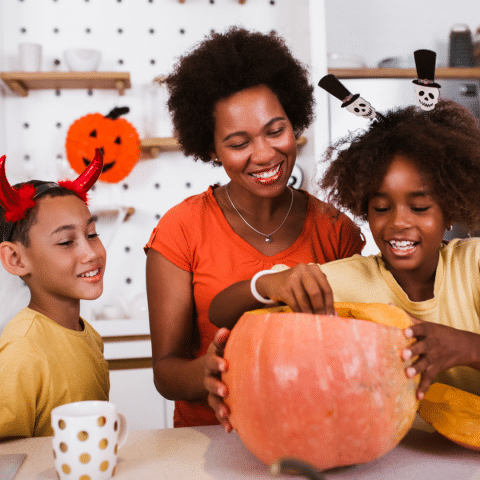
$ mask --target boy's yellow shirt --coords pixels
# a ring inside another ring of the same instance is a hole
[[[50,422],[50,414],[52,409],[61,404],[84,400],[107,400],[110,392],[108,365],[103,355],[103,342],[99,334],[84,320],[84,331],[79,332],[62,327],[47,317],[29,308],[24,308],[6,326],[0,337],[0,438],[13,437],[47,436],[53,434]]]
[[[415,317],[425,321],[437,323],[480,334],[480,238],[456,239],[441,247],[434,288],[434,298],[420,302],[412,302],[385,266],[380,254],[363,257],[359,255],[327,263],[320,266],[332,287],[335,302],[378,303],[393,304],[403,309]],[[480,396],[480,371],[467,367],[454,367],[436,376],[435,381],[448,384]]]

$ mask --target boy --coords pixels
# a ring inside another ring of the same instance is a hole
[[[5,175],[5,156],[0,159],[0,227],[0,259],[5,269],[25,282],[31,293],[30,303],[8,323],[0,337],[0,439],[16,437],[45,436],[53,434],[50,422],[51,410],[61,404],[84,400],[108,400],[109,388],[108,366],[103,354],[103,343],[99,334],[80,317],[80,299],[97,299],[102,294],[106,252],[95,230],[94,221],[86,205],[86,195],[102,171],[103,159],[98,149],[94,159],[77,180],[55,183],[34,181],[10,187]]]

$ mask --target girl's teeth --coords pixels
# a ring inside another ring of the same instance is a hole
[[[99,273],[99,269],[96,269],[96,270],[89,272],[86,273],[81,275],[81,277],[91,277],[95,276]]]
[[[390,244],[393,248],[401,250],[406,250],[411,248],[414,246],[414,242],[408,241],[391,241]]]
[[[268,178],[275,175],[279,171],[280,167],[280,164],[277,165],[277,166],[272,169],[263,172],[257,173],[252,173],[252,176],[256,177],[254,178],[259,178],[263,179]]]

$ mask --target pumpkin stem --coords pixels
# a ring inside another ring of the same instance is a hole
[[[305,477],[311,480],[325,480],[325,476],[311,465],[301,460],[292,458],[283,458],[276,461],[271,465],[270,469],[270,473],[275,476],[283,474],[297,474]]]
[[[108,115],[105,116],[105,118],[109,118],[115,120],[119,118],[120,116],[129,112],[129,107],[115,107],[110,111]]]

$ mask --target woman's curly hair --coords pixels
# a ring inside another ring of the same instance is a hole
[[[394,156],[400,154],[409,158],[415,163],[432,190],[433,195],[447,218],[459,223],[470,229],[478,228],[480,221],[480,124],[476,118],[469,110],[450,100],[440,100],[435,109],[426,113],[416,107],[411,106],[386,112],[384,121],[372,123],[366,131],[355,132],[339,140],[328,148],[322,160],[331,162],[320,183],[320,187],[326,191],[329,201],[341,208],[349,211],[362,220],[368,220],[368,204],[371,197],[378,189]]]
[[[224,33],[213,33],[199,44],[190,52],[180,57],[172,72],[165,80],[169,94],[168,107],[172,117],[175,135],[178,140],[185,155],[193,155],[194,159],[216,164],[210,156],[213,144],[214,122],[214,110],[216,102],[242,90],[262,84],[270,88],[276,95],[283,107],[297,137],[312,122],[314,105],[313,88],[308,81],[308,73],[305,67],[293,57],[283,39],[274,33],[266,34],[250,31],[237,27],[232,27]]]

